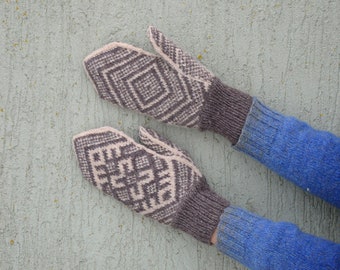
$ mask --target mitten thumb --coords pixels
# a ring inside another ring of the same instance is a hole
[[[214,76],[211,72],[202,65],[186,52],[181,49],[173,42],[165,37],[165,35],[153,26],[149,26],[148,31],[148,35],[151,43],[157,53],[175,69],[179,71],[185,75],[205,82],[210,81]]]
[[[176,155],[177,156],[182,157],[188,160],[192,163],[192,161],[189,155],[186,151],[181,149],[177,146],[167,139],[163,137],[153,130],[148,128],[140,127],[139,130],[139,139],[140,143],[151,150],[152,150],[161,155],[170,156]]]

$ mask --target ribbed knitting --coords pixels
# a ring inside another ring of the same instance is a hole
[[[206,94],[204,103],[200,117],[200,128],[204,130],[210,130],[218,133],[228,138],[234,146],[236,144],[241,133],[252,103],[252,97],[247,94],[223,84],[219,79],[215,78]]]
[[[266,166],[285,178],[291,181],[306,191],[318,196],[340,208],[340,138],[328,132],[315,130],[305,123],[300,121],[293,117],[288,117],[274,111],[267,107],[255,98],[238,142],[234,148],[246,153],[259,161]]]
[[[285,222],[275,222],[262,218],[247,211],[233,206],[228,206],[225,210],[220,220],[218,227],[218,237],[217,248],[222,252],[238,261],[251,269],[255,270],[276,269],[280,270],[299,269],[340,269],[340,245],[302,232],[296,225]]]
[[[199,240],[209,244],[213,233],[217,227],[221,215],[226,207],[229,206],[229,202],[211,190],[210,189],[206,182],[202,182],[193,187],[182,202],[178,210],[176,215],[173,219],[171,225],[193,236]]]

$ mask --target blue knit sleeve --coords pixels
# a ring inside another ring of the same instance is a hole
[[[273,222],[250,213],[248,211],[232,206],[228,206],[220,218],[218,227],[217,242],[217,248],[225,254],[235,259],[244,265],[251,269],[260,269],[258,270],[273,269],[340,269],[340,245],[302,232],[296,225],[284,222]]]
[[[248,154],[262,163],[275,172],[307,191],[322,198],[335,206],[340,207],[340,138],[328,132],[315,130],[305,123],[300,121],[293,117],[287,117],[272,110],[255,99],[238,142],[235,148]]]

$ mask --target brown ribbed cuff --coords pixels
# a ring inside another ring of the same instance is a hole
[[[178,211],[171,224],[172,226],[181,230],[191,235],[202,242],[210,244],[211,237],[218,225],[220,217],[226,207],[230,206],[229,202],[217,194],[210,190],[206,182],[201,182],[190,191],[179,207]]]
[[[247,94],[223,84],[219,79],[215,78],[208,92],[205,97],[205,101],[203,107],[200,117],[200,123],[199,125],[202,130],[210,130],[220,134],[228,138],[234,146],[237,143],[242,131],[247,116],[252,104],[252,97]]]

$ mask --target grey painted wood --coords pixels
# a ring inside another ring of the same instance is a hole
[[[340,1],[134,1],[130,0],[66,1],[5,1],[0,3],[0,191],[0,269],[244,269],[241,265],[217,252],[215,248],[202,244],[182,233],[134,214],[111,198],[104,196],[83,179],[72,151],[71,137],[79,132],[106,125],[113,126],[136,138],[138,125],[152,127],[189,151],[198,166],[206,176],[213,189],[236,204],[273,220],[295,222],[306,232],[340,242],[340,227],[339,210],[289,183],[250,158],[232,149],[226,139],[211,133],[164,125],[146,117],[111,105],[97,96],[82,67],[82,59],[90,52],[111,41],[122,41],[151,50],[145,32],[149,24],[155,25],[193,54],[226,83],[260,98],[274,109],[300,118],[320,129],[326,129],[340,136],[340,34]]]

